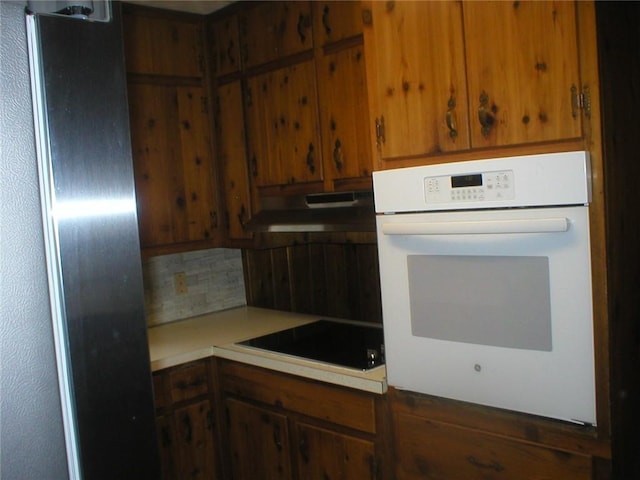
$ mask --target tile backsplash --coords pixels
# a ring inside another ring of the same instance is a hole
[[[153,257],[143,261],[143,276],[147,322],[149,326],[161,324],[189,317],[239,306],[246,305],[246,301],[241,250],[220,248]],[[176,273],[186,273],[186,292],[181,294],[176,293],[175,277]]]

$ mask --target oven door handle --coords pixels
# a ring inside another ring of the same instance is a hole
[[[382,225],[381,230],[386,235],[420,235],[491,234],[536,233],[566,232],[569,228],[569,219],[562,217],[554,218],[493,220],[477,221],[422,222],[400,223],[386,223]]]

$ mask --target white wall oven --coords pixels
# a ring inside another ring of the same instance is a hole
[[[590,174],[588,153],[582,151],[471,161],[383,171],[373,173],[377,223],[385,343],[388,383],[397,388],[585,424],[596,423],[589,224]]]

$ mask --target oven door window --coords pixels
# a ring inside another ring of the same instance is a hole
[[[419,337],[492,346],[531,350],[552,351],[552,334],[549,279],[549,258],[542,256],[485,256],[463,255],[407,255],[407,261],[412,335]]]

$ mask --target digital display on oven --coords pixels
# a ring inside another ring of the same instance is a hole
[[[452,188],[469,187],[478,186],[482,186],[482,174],[473,174],[471,175],[467,175],[451,176],[451,184]]]

